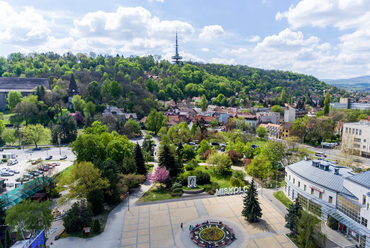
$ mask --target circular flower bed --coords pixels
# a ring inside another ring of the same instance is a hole
[[[223,230],[218,227],[214,226],[210,227],[208,227],[202,230],[200,234],[201,238],[206,241],[217,241],[223,238],[225,234]]]

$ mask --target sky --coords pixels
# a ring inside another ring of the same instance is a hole
[[[108,0],[101,1],[81,0],[16,0],[6,1],[0,0],[0,55],[5,57],[14,52],[30,53],[35,52],[41,53],[51,51],[62,54],[70,51],[74,53],[90,53],[130,56],[161,55],[162,59],[170,60],[175,51],[175,36],[177,31],[179,43],[179,53],[187,61],[241,65],[266,69],[275,69],[284,70],[312,75],[320,79],[339,79],[370,75],[370,0],[235,0],[231,1],[217,0]]]

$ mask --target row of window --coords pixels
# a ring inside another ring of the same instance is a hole
[[[362,129],[348,128],[347,126],[345,132],[346,130],[346,134],[347,132],[351,133],[352,131],[352,134],[361,135],[362,135]]]
[[[333,203],[333,197],[331,196],[329,196],[328,201],[329,203]],[[319,198],[322,199],[323,199],[323,193],[321,192],[319,192]],[[314,195],[315,190],[312,187],[311,190],[311,195]],[[297,185],[300,189],[301,185],[301,183],[302,182],[298,181]],[[307,185],[304,185],[303,188],[306,193],[307,190]],[[291,175],[289,175],[289,181],[291,181]],[[293,184],[295,184],[295,178],[293,178]]]

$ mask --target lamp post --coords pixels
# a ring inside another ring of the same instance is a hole
[[[129,210],[129,192],[127,192],[128,196],[128,212]]]
[[[58,138],[59,148],[60,154],[61,156],[61,152],[60,141],[60,133],[58,133]]]

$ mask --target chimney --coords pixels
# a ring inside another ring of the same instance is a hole
[[[335,168],[334,170],[334,174],[337,175],[339,175],[339,168]]]

